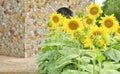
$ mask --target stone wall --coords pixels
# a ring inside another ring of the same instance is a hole
[[[20,57],[24,57],[24,41],[25,35],[24,37],[25,27],[25,17],[23,11],[24,13],[24,0],[0,0],[0,52],[1,50],[2,54],[12,56]]]
[[[39,44],[43,42],[43,38],[40,36],[44,33],[47,32],[45,25],[49,19],[50,12],[51,13],[56,12],[56,10],[62,7],[69,7],[74,13],[75,14],[80,11],[86,11],[86,7],[94,1],[95,0],[0,0],[0,54],[9,55],[9,56],[24,57],[28,57],[36,55],[40,49],[40,48],[37,47]]]

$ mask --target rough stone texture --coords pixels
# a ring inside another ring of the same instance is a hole
[[[20,57],[24,57],[24,40],[25,36],[24,38],[25,24],[25,17],[23,12],[24,10],[24,0],[0,0],[0,48],[1,46],[0,52],[1,50],[3,54],[6,55]]]
[[[50,12],[51,13],[56,12],[56,10],[62,7],[69,7],[74,13],[75,14],[80,11],[85,11],[87,6],[93,2],[95,0],[0,0],[0,54],[8,55],[10,56],[23,57],[27,57],[36,55],[40,49],[40,48],[37,47],[39,44],[43,42],[43,39],[40,38],[42,38],[41,35],[42,34],[47,32],[45,25],[49,19]]]

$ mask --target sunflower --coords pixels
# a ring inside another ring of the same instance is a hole
[[[53,27],[53,28],[58,26],[61,25],[61,19],[63,18],[61,14],[53,13],[53,15],[52,13],[50,17],[51,27]]]
[[[118,29],[117,28],[119,25],[118,21],[116,19],[113,14],[111,16],[105,15],[106,16],[101,18],[103,19],[100,21],[102,27],[104,28],[109,32],[114,32]]]
[[[96,26],[92,28],[91,28],[88,35],[91,39],[93,36],[102,35],[107,35],[107,32],[102,28]]]
[[[98,46],[101,48],[106,49],[106,46],[105,39],[101,38],[99,39],[98,40]]]
[[[92,39],[88,37],[86,37],[86,40],[85,38],[83,44],[85,48],[93,48]]]
[[[107,31],[102,28],[100,28],[96,26],[96,27],[90,29],[89,34],[88,32],[88,37],[91,41],[90,40],[91,44],[92,46],[92,44],[96,46],[96,43],[98,47],[105,48],[105,47],[109,40],[109,34],[108,36]],[[100,37],[100,39],[97,38]]]
[[[118,36],[120,36],[120,26],[119,26],[116,31],[115,34]]]
[[[84,23],[85,28],[89,27],[93,25],[94,25],[94,19],[93,19],[89,17],[87,18],[85,18]]]
[[[100,5],[95,4],[91,4],[87,9],[87,11],[89,15],[91,18],[95,18],[99,16],[102,12],[102,10],[100,6]]]
[[[79,19],[80,18],[72,17],[71,18],[66,20],[67,21],[63,23],[65,24],[63,25],[67,32],[67,33],[72,34],[76,32],[79,32],[83,30],[83,26]]]
[[[80,41],[84,46],[84,48],[92,48],[93,46],[91,41],[93,41],[91,39],[86,36],[82,38],[81,37]]]
[[[93,41],[93,43],[94,47],[101,48],[99,49],[104,49],[105,51],[107,43],[105,39],[103,39],[105,38],[101,36],[97,36]]]

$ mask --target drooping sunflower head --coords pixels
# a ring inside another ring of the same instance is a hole
[[[52,25],[52,27],[55,27],[61,25],[61,19],[63,18],[61,14],[53,13],[52,15],[51,13],[50,20],[50,21]]]
[[[93,46],[91,38],[90,38],[87,36],[82,39],[81,40],[82,44],[83,42],[84,48],[93,48]]]
[[[96,46],[96,43],[99,48],[101,46],[102,48],[107,45],[104,45],[103,43],[107,44],[109,40],[109,35],[107,34],[107,31],[102,28],[100,28],[96,26],[96,27],[92,28],[90,30],[88,34],[88,38],[90,39],[93,45],[95,45]],[[97,38],[100,37],[100,39]],[[101,39],[101,40],[100,40]],[[100,44],[100,45],[99,44]],[[103,45],[104,45],[104,46]]]
[[[79,32],[83,30],[83,26],[79,19],[80,18],[73,17],[72,18],[67,20],[65,24],[63,26],[66,28],[67,32],[68,33],[73,34],[75,32]]]
[[[94,47],[101,48],[99,49],[104,49],[105,51],[107,44],[107,42],[105,38],[101,36],[96,36],[96,38],[94,38],[92,44],[93,42]]]
[[[100,38],[98,41],[99,47],[103,47],[105,43],[104,39]]]
[[[120,26],[119,26],[116,31],[115,34],[118,36],[120,36]]]
[[[107,31],[111,32],[115,32],[117,29],[119,23],[118,22],[114,16],[115,15],[107,16],[109,15],[104,15],[106,16],[101,18],[103,19],[100,21],[102,27],[106,29]]]
[[[90,17],[95,18],[99,16],[102,12],[102,10],[100,6],[101,5],[94,4],[90,4],[92,5],[88,6],[87,11]]]

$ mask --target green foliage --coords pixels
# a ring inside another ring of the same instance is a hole
[[[57,30],[51,29],[49,34],[42,35],[46,37],[48,37],[47,38],[44,43],[39,45],[39,46],[42,50],[39,53],[37,57],[38,68],[39,74],[120,74],[120,38],[116,36],[108,35],[110,36],[110,40],[107,42],[106,40],[106,44],[104,43],[106,46],[107,51],[103,48],[101,48],[100,43],[98,40],[101,39],[106,39],[104,38],[106,37],[97,35],[93,37],[91,36],[93,38],[92,41],[93,46],[89,48],[90,47],[84,47],[84,38],[88,32],[89,29],[85,29],[82,34],[82,32],[78,33],[76,38],[71,38],[71,35],[64,32],[62,31],[64,30],[59,31],[60,28],[61,30],[61,24],[58,28],[57,26],[56,29]],[[99,21],[104,14],[105,13],[106,14],[110,15],[110,14],[114,13],[118,20],[120,21],[120,14],[118,14],[120,11],[120,0],[106,0],[105,4],[103,7],[104,13],[97,18],[97,24],[100,25]],[[83,21],[84,18],[86,18],[82,12],[80,13],[78,13],[78,17],[81,17]],[[50,21],[47,25],[50,27]],[[85,44],[90,43],[85,41]],[[74,35],[74,34],[75,33],[71,34]]]
[[[42,48],[42,49],[39,53],[38,58],[37,56],[37,61],[39,65],[38,67],[39,73],[40,74],[93,74],[93,63],[91,61],[94,59],[92,58],[96,55],[90,50],[86,49],[83,50],[82,48],[78,49],[79,47],[77,45],[78,42],[77,41],[70,38],[69,35],[63,34],[59,34],[59,35],[46,40],[43,45],[38,46]],[[120,62],[119,64],[120,58],[120,51],[118,50],[109,50],[104,53],[104,55],[102,54],[96,57],[96,61],[101,62],[103,67],[101,70],[101,74],[120,74],[120,70],[119,72],[120,66]],[[99,73],[99,65],[100,64],[96,63],[95,68],[97,74]],[[79,54],[80,53],[82,54]],[[108,59],[105,59],[106,58]]]
[[[104,13],[108,15],[114,14],[119,21],[120,23],[120,0],[107,0],[104,2],[103,11]]]
[[[120,52],[119,50],[109,50],[105,52],[105,54],[108,58],[109,59],[116,61],[114,62],[119,62],[120,60],[120,54],[119,56]]]
[[[114,37],[112,41],[113,41],[112,44],[112,48],[115,49],[120,50],[120,38],[118,37]]]

